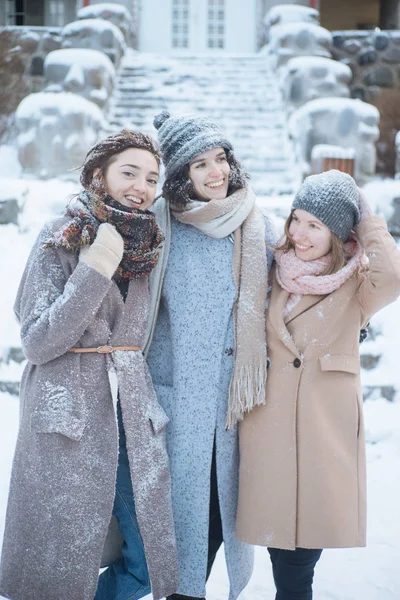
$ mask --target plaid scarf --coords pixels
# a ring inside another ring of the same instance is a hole
[[[156,265],[164,239],[164,235],[155,220],[153,212],[126,207],[109,196],[102,200],[84,190],[83,190],[71,205],[67,207],[66,215],[73,218],[44,243],[43,247],[62,248],[74,253],[79,251],[81,247],[92,244],[101,223],[109,223],[115,227],[124,240],[124,254],[116,273],[116,277],[124,280],[135,279],[149,274]]]

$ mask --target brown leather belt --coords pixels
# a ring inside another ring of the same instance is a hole
[[[107,354],[111,353],[115,351],[137,351],[141,352],[141,348],[137,346],[119,346],[103,345],[96,348],[79,348],[81,347],[74,348],[70,348],[67,352],[78,353],[92,353]]]

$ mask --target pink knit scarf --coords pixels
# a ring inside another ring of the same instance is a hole
[[[364,252],[361,246],[358,242],[352,241],[346,243],[346,249],[352,256],[345,266],[335,273],[328,275],[321,275],[332,259],[331,253],[330,253],[319,259],[311,261],[304,261],[296,257],[295,251],[292,249],[287,252],[278,249],[275,254],[277,280],[281,287],[291,294],[284,310],[284,316],[288,314],[300,300],[302,295],[327,295],[337,289],[346,281],[350,278],[363,263]]]

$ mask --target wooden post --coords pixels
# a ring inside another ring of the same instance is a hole
[[[336,169],[345,173],[347,173],[354,177],[355,167],[355,150],[352,148],[346,148],[330,145],[316,145],[313,149],[311,155],[312,172],[315,174],[327,171],[331,169]]]
[[[349,173],[352,177],[354,174],[354,159],[348,158],[338,158],[324,157],[322,161],[322,172],[332,169],[336,169],[345,173]]]

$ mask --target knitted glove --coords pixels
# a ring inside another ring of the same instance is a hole
[[[360,217],[360,221],[367,217],[373,216],[373,212],[369,205],[364,192],[359,188],[358,187],[359,193],[359,205]]]
[[[107,223],[102,223],[99,227],[93,243],[89,246],[82,248],[80,252],[79,261],[84,263],[98,271],[99,273],[108,278],[111,279],[122,259],[124,248],[123,238],[121,236],[113,226]]]

